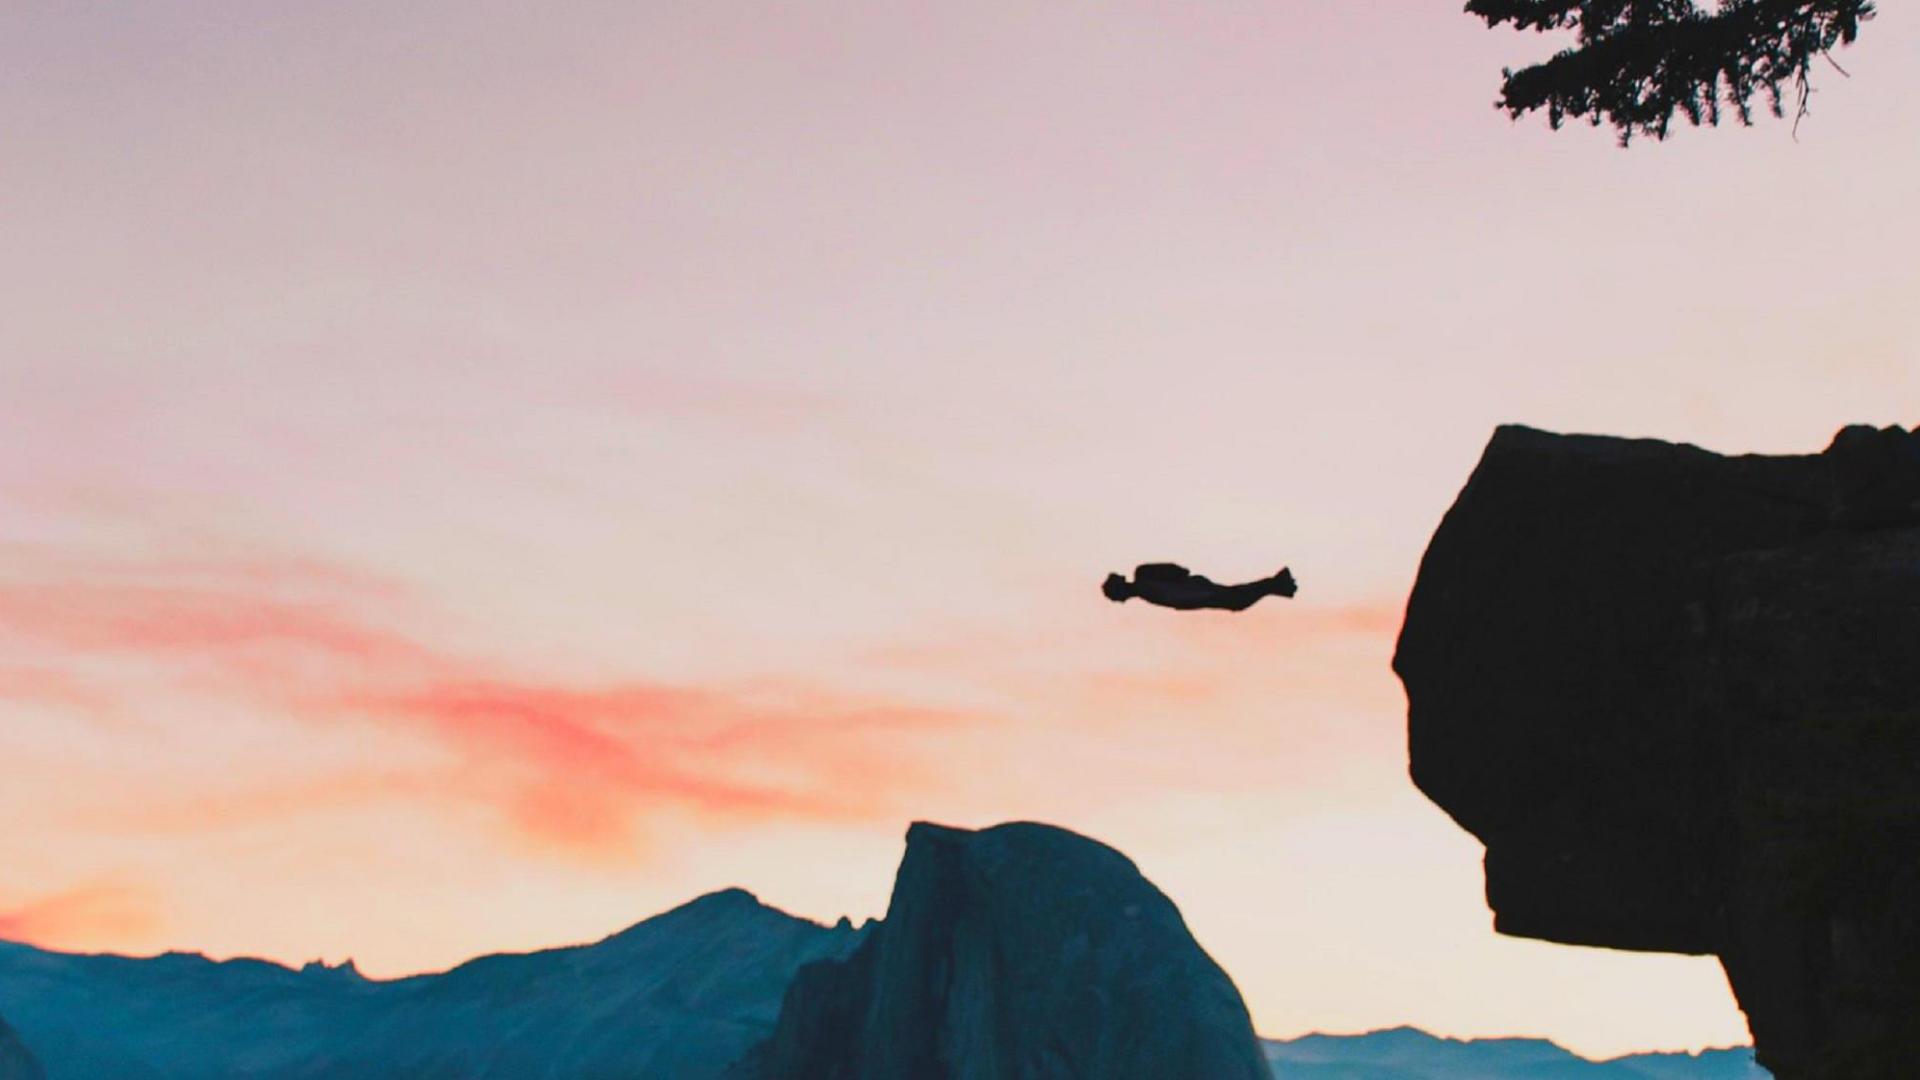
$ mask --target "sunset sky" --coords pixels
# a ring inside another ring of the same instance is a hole
[[[0,935],[60,948],[356,961],[377,976],[445,967],[478,953],[591,940],[704,892],[735,884],[810,918],[882,914],[908,821],[1048,820],[1114,843],[1171,895],[1271,1036],[1413,1023],[1447,1035],[1544,1034],[1590,1054],[1747,1041],[1718,964],[1497,938],[1482,899],[1478,847],[1406,781],[1403,696],[1386,663],[1421,550],[1497,422],[1674,438],[1728,451],[1817,451],[1843,422],[1920,423],[1920,12],[1893,3],[1818,80],[1812,117],[1617,149],[1610,132],[1511,122],[1491,107],[1500,72],[1558,44],[1486,29],[1451,2],[839,3],[14,3],[0,21],[0,878]],[[1096,589],[1106,571],[1172,558],[1224,580],[1295,569],[1300,595],[1234,616],[1109,605]]]

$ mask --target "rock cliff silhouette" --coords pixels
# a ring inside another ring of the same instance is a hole
[[[1417,786],[1486,844],[1486,894],[1502,933],[1584,945],[1718,955],[1748,1019],[1760,1058],[1780,1079],[1910,1077],[1920,1049],[1920,721],[1920,432],[1850,427],[1821,455],[1723,457],[1692,446],[1501,428],[1431,541],[1412,593],[1394,664],[1408,691],[1411,773]]]
[[[786,994],[777,1031],[735,1073],[751,1080],[1152,1080],[1267,1080],[1270,1076],[1243,1002],[1231,981],[1194,941],[1174,905],[1119,852],[1066,830],[1026,822],[974,832],[920,823],[912,826],[886,917],[848,959],[804,966]]]

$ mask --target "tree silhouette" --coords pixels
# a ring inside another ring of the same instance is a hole
[[[1796,121],[1807,112],[1810,66],[1836,46],[1853,43],[1861,24],[1874,16],[1873,0],[1723,0],[1710,11],[1691,0],[1468,0],[1466,10],[1494,27],[1507,24],[1524,31],[1577,30],[1577,45],[1542,63],[1519,70],[1505,69],[1499,106],[1515,118],[1542,108],[1556,130],[1570,117],[1583,118],[1596,126],[1610,121],[1625,146],[1636,133],[1664,139],[1676,111],[1694,125],[1717,124],[1729,108],[1742,124],[1751,124],[1753,98],[1760,97],[1774,116],[1783,116],[1787,86],[1795,97]]]

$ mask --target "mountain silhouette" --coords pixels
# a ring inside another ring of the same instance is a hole
[[[216,961],[180,952],[146,959],[66,954],[0,942],[0,1003],[54,1080],[196,1080],[241,1075],[262,1080],[525,1080],[532,1077],[701,1079],[715,1077],[773,1028],[784,988],[802,963],[846,954],[863,935],[844,921],[830,928],[771,909],[737,888],[707,895],[591,945],[482,957],[442,973],[385,981],[366,979],[350,966],[294,969],[256,959]]]
[[[1053,826],[1017,822],[975,832],[918,822],[911,827],[886,918],[851,956],[803,967],[786,997],[777,1033],[738,1072],[744,1080],[1074,1080],[1161,1080],[1175,1076],[1214,1080],[1266,1080],[1268,1074],[1242,998],[1228,977],[1195,942],[1174,905],[1126,857],[1108,846]]]
[[[977,1077],[1254,1080],[1761,1080],[1750,1049],[1636,1055],[1595,1063],[1541,1039],[1446,1040],[1411,1028],[1257,1042],[1235,986],[1192,938],[1174,905],[1120,852],[1062,829],[1020,822],[978,831],[914,825],[886,919],[856,929],[846,919],[831,927],[784,914],[736,888],[710,894],[590,945],[483,957],[440,974],[368,980],[350,964],[293,968],[248,958],[218,962],[187,952],[144,958],[61,953],[0,941],[0,1012],[20,1027],[19,1037],[0,1020],[0,1080],[717,1080],[721,1077],[790,1080],[973,1080]]]
[[[1766,1080],[1768,1073],[1755,1063],[1752,1048],[1711,1049],[1700,1053],[1641,1053],[1600,1061],[1584,1058],[1548,1040],[1533,1038],[1450,1039],[1405,1026],[1355,1035],[1310,1035],[1291,1040],[1268,1040],[1263,1048],[1277,1080],[1586,1080]]]

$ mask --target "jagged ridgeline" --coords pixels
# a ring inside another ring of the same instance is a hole
[[[785,915],[737,889],[714,893],[589,946],[483,958],[445,973],[384,982],[365,979],[350,966],[303,968],[175,954],[147,959],[64,954],[0,943],[0,1012],[15,1017],[24,1039],[0,1025],[0,1080],[43,1080],[29,1046],[46,1062],[45,1080],[656,1080],[732,1077],[852,1080],[1052,1080],[1056,1078],[1236,1080],[1295,1077],[1322,1080],[1562,1080],[1760,1080],[1747,1049],[1589,1061],[1540,1039],[1452,1040],[1409,1029],[1256,1043],[1239,992],[1190,935],[1174,905],[1116,850],[1054,827],[1016,824],[975,832],[924,825],[913,826],[886,920],[857,929],[844,920],[830,927]]]
[[[739,889],[712,894],[589,946],[481,958],[445,973],[390,981],[368,980],[349,966],[292,969],[252,959],[220,962],[182,953],[147,959],[69,955],[0,943],[0,999],[56,1080],[194,1080],[241,1075],[264,1080],[417,1080],[421,1078],[699,1080],[729,1073],[758,1045],[750,1075],[796,1080],[807,1076],[910,1077],[914,1080],[1195,1077],[1264,1080],[1269,1074],[1235,986],[1192,939],[1173,904],[1113,849],[1054,827],[1018,823],[978,832],[914,825],[884,924],[824,926],[771,909]]]
[[[55,1080],[196,1080],[240,1076],[264,1080],[392,1080],[487,1078],[715,1078],[773,1028],[785,987],[801,964],[847,954],[863,935],[844,921],[833,928],[786,915],[736,888],[706,896],[591,945],[480,958],[443,973],[388,981],[367,980],[350,967],[289,968],[257,960],[211,961],[198,955],[172,954],[147,959],[59,954],[0,942],[0,1006]]]

